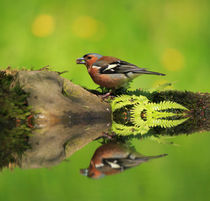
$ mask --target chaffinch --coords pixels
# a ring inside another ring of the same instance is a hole
[[[151,159],[158,158],[162,157],[167,155],[168,154],[164,154],[156,156],[145,156],[138,153],[133,150],[126,145],[117,143],[110,142],[110,143],[105,144],[96,149],[96,150],[90,162],[90,166],[86,169],[82,169],[81,168],[80,173],[91,178],[97,179],[105,176],[108,175],[116,174],[122,172],[127,169],[130,168],[134,167]]]
[[[111,56],[103,56],[99,54],[95,53],[89,53],[78,59],[76,61],[77,64],[85,64],[90,75],[94,82],[102,87],[105,87],[109,89],[117,89],[121,87],[126,83],[130,81],[136,77],[142,74],[151,74],[164,76],[165,74],[149,71],[144,68],[140,68],[135,65]]]

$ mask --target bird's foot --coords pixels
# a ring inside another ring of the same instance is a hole
[[[98,140],[102,138],[103,139],[113,140],[115,138],[116,134],[111,134],[106,132],[102,132],[102,133],[103,134],[94,140]]]
[[[108,93],[101,95],[98,96],[101,97],[103,100],[109,97],[110,97],[111,93],[112,92],[108,92]]]
[[[110,134],[106,132],[103,132],[102,134],[102,138],[103,137],[110,139],[113,139],[115,135],[116,134]]]

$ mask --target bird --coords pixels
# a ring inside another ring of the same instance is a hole
[[[81,169],[80,172],[81,174],[93,179],[99,179],[104,177],[105,176],[111,175],[123,172],[123,171],[136,166],[140,165],[140,164],[148,161],[151,159],[167,156],[167,154],[163,154],[155,156],[145,156],[133,150],[133,148],[129,147],[127,144],[114,142],[109,142],[106,144],[104,144],[97,148],[90,162],[90,163],[89,167],[85,169]]]
[[[87,68],[89,74],[94,82],[102,87],[104,87],[113,91],[120,88],[125,86],[125,84],[133,79],[138,76],[144,74],[151,74],[156,75],[165,76],[165,74],[156,72],[149,71],[145,68],[139,68],[139,67],[135,65],[117,58],[109,56],[103,56],[99,54],[95,53],[90,53],[86,54],[82,57],[77,59],[76,62],[78,64],[84,64]]]

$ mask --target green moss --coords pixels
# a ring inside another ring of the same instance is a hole
[[[30,108],[28,107],[26,99],[28,95],[18,86],[11,88],[10,87],[13,77],[12,75],[7,75],[5,71],[0,71],[0,130],[0,169],[7,166],[11,163],[18,163],[24,151],[29,148],[28,139],[31,132],[31,128],[27,124],[27,117],[31,115]]]

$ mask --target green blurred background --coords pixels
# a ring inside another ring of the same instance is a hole
[[[90,1],[84,0],[71,1],[65,0],[0,0],[0,70],[10,66],[18,68],[38,69],[47,65],[53,70],[61,71],[68,70],[63,76],[82,86],[95,89],[97,87],[89,77],[85,67],[75,64],[75,59],[91,52],[117,57],[135,64],[141,67],[167,74],[164,78],[156,76],[143,76],[135,79],[131,85],[132,89],[139,88],[148,89],[162,83],[171,82],[174,89],[208,92],[210,88],[210,58],[209,54],[210,40],[210,2],[206,0],[150,0],[146,1],[134,0],[94,0]],[[48,169],[22,170],[17,168],[13,171],[5,170],[0,174],[0,200],[5,201],[21,200],[26,201],[88,200],[146,200],[160,200],[164,201],[173,200],[209,200],[210,194],[210,163],[209,156],[210,152],[209,145],[210,137],[209,133],[200,133],[188,136],[180,136],[172,140],[179,146],[155,143],[149,140],[139,141],[134,141],[137,150],[144,154],[149,155],[164,153],[169,153],[168,157],[151,161],[141,166],[112,177],[107,177],[101,180],[92,180],[79,175],[79,169],[88,166],[90,158],[99,144],[95,141],[76,153],[67,161],[62,163],[58,166]]]

